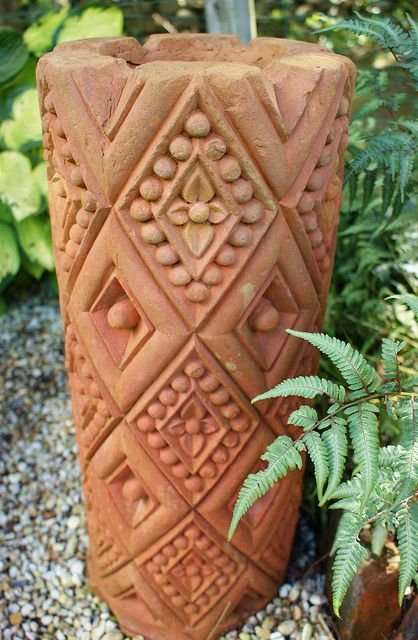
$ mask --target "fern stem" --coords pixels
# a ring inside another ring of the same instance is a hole
[[[409,502],[417,497],[418,497],[418,490],[412,494],[398,503],[394,503],[390,505],[391,506],[377,513],[372,517],[368,520],[366,524],[371,524],[376,521],[379,517],[391,511],[393,511],[394,507],[397,507],[401,505],[405,505]]]

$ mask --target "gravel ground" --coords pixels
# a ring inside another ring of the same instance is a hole
[[[64,367],[62,331],[57,302],[44,295],[17,300],[0,319],[0,443],[3,450],[0,460],[1,485],[0,492],[0,638],[16,640],[124,640],[116,621],[105,604],[90,593],[86,582],[84,562],[88,543],[80,491],[80,475]],[[277,596],[264,610],[249,618],[242,628],[230,632],[222,639],[318,640],[334,638],[327,599],[324,594],[324,576],[312,572],[305,575],[315,556],[314,536],[307,525],[301,520],[287,582],[281,586]]]

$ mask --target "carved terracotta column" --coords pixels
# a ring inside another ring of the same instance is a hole
[[[257,503],[241,523],[230,545],[225,541],[234,502],[246,474],[259,468],[258,456],[277,434],[284,434],[291,402],[281,399],[252,407],[249,399],[287,377],[315,371],[316,354],[283,331],[288,327],[311,331],[321,326],[333,259],[354,68],[348,60],[315,45],[267,38],[258,39],[245,48],[234,37],[197,35],[152,36],[143,48],[132,38],[93,40],[61,45],[41,60],[38,69],[45,152],[48,164],[51,214],[73,408],[84,476],[87,516],[91,542],[89,572],[92,588],[109,603],[127,634],[143,633],[153,640],[203,640],[233,626],[272,597],[284,575],[290,551],[301,492],[301,475],[293,473]]]

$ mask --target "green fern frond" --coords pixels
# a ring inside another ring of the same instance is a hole
[[[365,36],[371,39],[386,51],[391,52],[397,57],[403,57],[407,51],[411,49],[411,41],[407,33],[398,25],[388,18],[373,19],[362,17],[359,13],[355,12],[357,19],[345,19],[334,25],[317,31],[317,33],[323,33],[332,30],[345,30],[355,34]]]
[[[272,444],[268,446],[264,454],[260,455],[261,459],[269,463],[267,468],[254,474],[250,474],[245,480],[241,489],[234,508],[234,511],[228,535],[228,540],[231,539],[239,522],[256,500],[266,494],[269,489],[274,485],[277,480],[285,476],[288,471],[302,467],[302,459],[299,452],[295,449],[293,440],[287,436],[279,436]]]
[[[272,389],[255,397],[252,401],[253,403],[259,400],[276,397],[280,397],[297,396],[312,399],[319,395],[327,395],[333,402],[342,403],[345,398],[345,390],[343,386],[335,384],[325,379],[314,376],[300,376],[295,378],[285,380]]]
[[[318,498],[321,502],[323,494],[323,489],[327,480],[329,472],[328,454],[326,446],[319,433],[315,431],[311,431],[303,436],[302,440],[305,444],[309,455],[314,466],[314,473],[316,481]]]
[[[334,545],[337,551],[335,557],[332,570],[332,579],[331,586],[333,598],[333,607],[337,616],[339,616],[340,607],[352,580],[361,564],[366,558],[368,553],[364,546],[358,540],[358,536],[364,524],[362,519],[349,512],[345,512],[340,521]]]
[[[398,593],[399,604],[401,605],[404,597],[405,591],[412,581],[417,571],[418,561],[418,503],[408,502],[398,513],[398,520],[397,539],[400,558],[400,569]]]
[[[395,299],[409,307],[409,308],[414,314],[418,315],[418,296],[411,294],[405,294],[403,295],[397,295],[389,296],[388,299]]]
[[[361,503],[360,499],[350,498],[345,498],[340,500],[339,500],[330,504],[328,508],[332,510],[339,510],[348,511],[354,514],[358,515],[360,509]]]
[[[407,497],[418,485],[418,420],[416,403],[416,399],[413,395],[411,398],[400,400],[400,413],[402,432],[400,443],[404,450],[402,469],[402,482],[399,493],[400,497]]]
[[[405,450],[403,446],[397,445],[388,445],[379,449],[379,467],[388,467],[395,470],[402,468],[402,462],[405,456]]]
[[[386,381],[395,383],[398,390],[401,388],[401,376],[398,358],[398,354],[405,346],[405,342],[393,341],[387,338],[382,338],[382,356],[383,376]]]
[[[298,409],[291,413],[288,419],[288,424],[303,427],[303,430],[312,429],[318,421],[318,416],[316,410],[311,407],[307,405],[303,405]]]
[[[363,494],[364,489],[361,476],[357,475],[351,479],[342,483],[334,490],[333,495],[333,499],[358,498]]]
[[[362,501],[363,508],[368,499],[372,490],[377,477],[378,469],[379,440],[376,413],[378,409],[369,403],[363,403],[355,406],[349,407],[345,410],[348,420],[349,432],[355,455],[359,465],[362,475],[363,492]]]
[[[406,187],[411,176],[416,161],[417,141],[415,135],[409,133],[405,131],[399,131],[395,129],[387,129],[384,133],[373,136],[367,140],[367,146],[356,153],[355,157],[348,167],[347,178],[353,173],[359,173],[366,170],[372,165],[389,168],[391,171],[392,181],[399,177],[399,186],[402,199],[404,195]]]
[[[325,445],[327,452],[329,464],[329,477],[327,487],[325,493],[320,501],[320,507],[328,500],[333,497],[333,493],[339,484],[343,475],[347,454],[348,443],[346,433],[346,420],[343,418],[335,417],[331,419],[331,427],[322,433],[322,439]]]
[[[323,353],[328,356],[333,363],[338,369],[346,381],[351,391],[358,391],[363,390],[367,393],[375,391],[379,384],[379,379],[374,369],[367,362],[364,357],[349,344],[338,339],[321,333],[313,333],[301,332],[288,329],[287,332],[292,335],[303,339],[319,349]]]

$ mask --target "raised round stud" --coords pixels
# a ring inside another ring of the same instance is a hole
[[[276,308],[271,303],[271,302],[263,297],[257,306],[250,315],[249,320],[250,327],[255,331],[266,332],[271,331],[278,326],[280,319],[280,315]]]
[[[197,379],[201,377],[204,374],[205,370],[204,366],[198,361],[200,360],[193,360],[187,364],[184,370],[186,375],[190,378]]]
[[[199,385],[202,390],[206,392],[210,393],[214,392],[218,388],[220,384],[216,377],[212,374],[208,372],[206,375],[199,380]]]
[[[148,409],[147,407],[147,412],[150,417],[157,419],[161,419],[165,417],[166,413],[166,408],[161,402],[157,401],[149,405]]]
[[[139,198],[132,202],[129,212],[131,218],[139,222],[144,222],[150,220],[152,216],[152,212],[150,203],[146,200]]]
[[[216,263],[222,266],[231,266],[236,261],[237,253],[234,248],[229,246],[224,246],[220,251],[216,257],[215,260]]]
[[[304,191],[301,196],[297,205],[297,209],[302,215],[305,213],[309,213],[314,208],[315,204],[315,200],[309,194]]]
[[[128,297],[124,297],[113,304],[110,308],[107,314],[107,320],[110,326],[114,329],[132,329],[137,326],[140,320],[140,316],[131,301]]]
[[[306,186],[307,191],[315,191],[321,188],[323,181],[322,175],[318,172],[314,171],[310,177]]]
[[[209,120],[207,116],[203,113],[199,111],[196,111],[189,115],[185,123],[185,131],[192,137],[200,138],[205,137],[209,133],[211,129],[211,125]]]
[[[122,494],[125,500],[129,502],[136,502],[145,496],[145,492],[143,487],[139,479],[135,477],[130,477],[123,485],[122,490]]]
[[[141,234],[143,238],[146,243],[156,245],[162,243],[166,238],[164,233],[157,224],[156,222],[146,222],[141,228]]]
[[[202,223],[206,222],[209,218],[210,212],[208,204],[204,202],[196,202],[191,205],[189,212],[189,218],[193,221],[197,223]]]
[[[237,160],[230,155],[226,155],[220,160],[218,164],[221,176],[225,182],[232,182],[236,180],[240,177],[241,173],[241,168]]]
[[[139,418],[137,422],[137,426],[140,431],[145,433],[154,431],[155,429],[155,419],[148,415],[145,414]]]
[[[182,265],[176,265],[171,268],[168,276],[171,283],[175,286],[185,286],[191,281],[191,277],[189,273],[186,268]]]
[[[253,190],[252,186],[250,182],[242,178],[238,178],[235,182],[232,183],[231,188],[232,194],[237,203],[243,203],[247,202],[251,199],[253,194]]]
[[[156,258],[159,263],[166,266],[177,264],[176,263],[180,260],[176,252],[169,244],[159,246],[156,250]]]
[[[93,212],[96,210],[97,204],[96,200],[93,195],[90,191],[86,191],[82,196],[82,204],[84,209],[89,212]]]
[[[69,233],[69,237],[77,244],[81,244],[81,242],[84,236],[85,232],[84,228],[77,224],[73,224],[71,228]]]
[[[187,160],[190,156],[192,152],[192,143],[187,137],[183,135],[179,135],[174,138],[170,144],[169,149],[172,156],[177,160],[182,161]]]
[[[156,161],[153,166],[153,169],[156,175],[165,180],[169,180],[173,178],[177,170],[177,164],[173,159],[168,156],[163,156]]]
[[[139,190],[144,199],[150,201],[154,201],[158,200],[161,196],[163,191],[163,186],[159,178],[155,176],[150,176],[143,181],[140,186]]]
[[[171,383],[171,387],[176,391],[180,393],[184,393],[188,391],[190,387],[190,384],[188,379],[186,375],[185,375],[181,373],[175,376]]]
[[[87,229],[90,223],[92,217],[90,212],[87,211],[83,209],[81,209],[77,212],[76,216],[76,220],[79,226],[83,228],[83,229]]]
[[[220,268],[215,265],[210,265],[206,270],[202,277],[202,281],[206,284],[213,286],[219,284],[222,280],[222,272]]]
[[[257,222],[262,218],[263,212],[263,208],[261,203],[258,200],[254,199],[247,203],[242,206],[241,211],[242,211],[241,218],[242,222],[246,224],[253,224]]]
[[[229,236],[228,240],[231,245],[239,247],[245,246],[250,244],[252,239],[252,232],[250,228],[242,224],[238,224]]]
[[[200,282],[191,282],[186,291],[186,296],[190,301],[198,303],[206,301],[209,295],[209,291],[206,285]]]
[[[214,160],[218,160],[223,157],[227,149],[226,144],[223,139],[215,134],[212,134],[205,142],[204,148],[206,154],[209,159]]]

